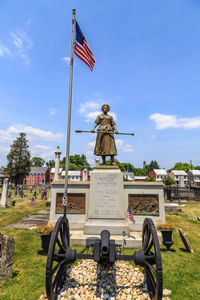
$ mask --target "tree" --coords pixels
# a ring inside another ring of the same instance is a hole
[[[55,160],[51,159],[53,160],[48,160],[50,161],[46,162],[46,166],[51,167],[49,168],[54,168],[55,166]]]
[[[20,131],[19,136],[16,140],[14,140],[12,145],[11,146],[10,151],[7,157],[8,162],[6,170],[7,174],[9,175],[12,182],[16,185],[23,182],[23,178],[29,174],[30,170],[30,151],[27,149],[29,148],[28,143],[27,145],[28,140],[26,140],[26,133],[21,132]]]
[[[163,178],[163,182],[165,185],[169,185],[170,186],[176,183],[170,176],[166,176],[168,177]]]
[[[135,168],[135,172],[134,175],[137,176],[147,176],[148,174],[148,170],[145,168],[137,168],[136,170]]]
[[[75,155],[69,157],[70,162],[69,165],[69,170],[82,170],[86,168],[90,168],[90,167],[89,163],[88,163],[85,155],[83,154],[80,156],[79,154],[75,154]],[[65,168],[65,162],[66,158],[64,156],[63,158],[60,162],[60,167]]]
[[[31,167],[43,167],[45,163],[45,160],[39,157],[33,157],[31,160]]]
[[[154,160],[152,160],[149,165],[146,166],[146,168],[148,172],[148,173],[152,171],[154,170],[152,169],[159,169],[160,168],[156,160],[152,161]]]
[[[172,169],[171,169],[168,171],[175,170],[183,170],[187,173],[190,169],[194,169],[194,166],[190,164],[187,163],[177,162]]]
[[[155,179],[153,178],[145,178],[145,180],[143,181],[148,182],[155,182]]]

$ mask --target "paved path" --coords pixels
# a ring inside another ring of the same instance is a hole
[[[19,221],[13,224],[6,226],[6,228],[23,228],[32,229],[42,226],[46,225],[47,221],[48,223],[49,216],[47,215],[30,215],[32,216],[27,216],[22,219]]]

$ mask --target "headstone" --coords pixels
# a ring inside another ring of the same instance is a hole
[[[37,193],[38,192],[34,191],[34,195],[33,195],[36,200],[37,198]]]
[[[183,243],[185,247],[188,252],[192,253],[194,252],[192,246],[191,246],[187,237],[183,232],[181,228],[179,228],[179,233]]]
[[[14,251],[14,238],[4,235],[1,232],[0,235],[0,282],[3,281],[8,280],[11,278],[12,278],[13,265]]]
[[[22,198],[23,198],[24,195],[22,187],[20,187],[19,192],[19,197]]]
[[[2,192],[1,199],[1,207],[7,207],[8,205],[8,192],[9,180],[7,177],[4,181]]]
[[[165,211],[168,212],[181,212],[182,210],[179,204],[175,203],[166,203],[164,204],[165,208]]]

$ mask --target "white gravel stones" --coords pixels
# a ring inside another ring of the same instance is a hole
[[[57,300],[150,300],[147,290],[147,285],[143,283],[144,277],[142,272],[136,267],[126,262],[121,262],[117,261],[114,265],[110,266],[97,265],[93,260],[83,260],[68,270],[67,272],[63,288],[58,296]],[[42,295],[39,300],[47,300],[46,295]],[[167,293],[164,296],[163,300],[169,300]]]
[[[109,300],[121,300],[125,299],[132,300],[150,300],[150,298],[143,283],[144,278],[143,273],[139,271],[139,269],[128,263],[124,262],[116,262],[114,265],[110,266],[97,265],[93,260],[83,260],[73,267],[72,269],[68,270],[64,285],[58,297],[58,300],[94,300],[98,299]]]

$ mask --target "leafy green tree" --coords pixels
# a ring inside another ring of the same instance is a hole
[[[168,177],[163,178],[163,182],[165,185],[169,185],[170,186],[176,183],[170,176],[166,176]]]
[[[16,140],[14,140],[12,145],[11,146],[9,154],[7,156],[8,163],[7,164],[6,172],[10,177],[11,180],[15,185],[20,184],[23,182],[24,177],[28,175],[30,171],[30,152],[28,149],[29,147],[27,143],[28,141],[26,138],[26,133],[21,132],[20,131],[19,136]]]
[[[155,182],[155,179],[153,178],[147,178],[143,181],[148,182]]]
[[[69,165],[69,170],[82,170],[86,168],[89,169],[90,167],[89,163],[88,163],[85,155],[83,154],[80,156],[79,154],[75,154],[75,155],[69,157],[70,162]],[[65,168],[65,162],[66,158],[64,156],[63,158],[60,162],[60,167]]]
[[[31,167],[43,167],[45,163],[45,160],[39,157],[32,157],[31,162]]]
[[[196,166],[195,168],[196,170],[200,170],[200,166]]]
[[[51,159],[53,160],[48,160],[50,161],[46,162],[46,166],[51,167],[49,168],[54,168],[55,166],[55,160]]]
[[[146,166],[146,168],[148,172],[149,173],[150,172],[154,170],[152,169],[159,169],[160,168],[159,165],[156,160],[152,160],[149,165]]]
[[[194,166],[185,162],[184,163],[180,162],[177,162],[172,169],[171,169],[168,171],[175,170],[183,170],[187,173],[190,169],[194,169]]]
[[[137,176],[147,176],[148,174],[148,170],[145,168],[137,168],[136,170],[135,168],[135,172],[134,175]]]

